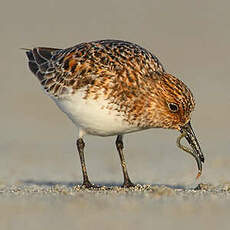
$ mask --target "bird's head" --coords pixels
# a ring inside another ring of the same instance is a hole
[[[169,74],[162,74],[156,84],[156,89],[157,100],[155,101],[155,105],[157,113],[157,116],[160,123],[159,127],[173,129],[175,129],[181,132],[181,134],[178,138],[177,143],[178,147],[191,154],[196,159],[199,169],[198,178],[202,170],[202,166],[201,162],[204,162],[204,157],[197,139],[191,125],[191,114],[195,106],[195,102],[192,94],[189,88],[181,81],[175,77]],[[180,142],[183,137],[185,137],[192,149],[190,149],[180,143]]]
[[[161,117],[160,122],[160,126],[163,128],[176,129],[180,131],[183,126],[189,122],[191,118],[191,114],[195,106],[195,102],[192,94],[188,87],[181,81],[175,77],[169,74],[161,75],[158,81],[156,81],[156,85],[154,88],[157,90],[153,93],[155,94],[155,98],[154,102],[156,109],[158,117]]]

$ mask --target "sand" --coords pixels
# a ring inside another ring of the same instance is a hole
[[[136,0],[96,1],[58,1],[50,0],[28,1],[24,0],[11,2],[3,0],[0,9],[0,27],[1,31],[0,56],[0,106],[0,229],[14,230],[41,229],[57,230],[70,229],[215,229],[229,229],[230,201],[229,197],[230,173],[229,131],[230,103],[229,87],[230,83],[229,58],[230,49],[229,10],[230,4],[228,0],[218,1],[211,0],[197,1],[140,1]],[[124,138],[126,160],[130,177],[135,184],[142,184],[134,189],[121,189],[122,175],[118,154],[114,145],[115,137],[103,138],[89,136],[85,138],[86,146],[86,161],[91,182],[104,186],[99,190],[85,190],[80,188],[82,174],[75,144],[78,130],[41,90],[38,82],[28,69],[24,52],[21,48],[30,48],[35,46],[68,47],[80,42],[107,38],[123,39],[134,42],[150,50],[157,55],[167,71],[182,79],[191,89],[196,99],[196,108],[192,116],[192,124],[199,140],[205,156],[202,177],[196,182],[197,166],[193,158],[176,147],[176,139],[180,133],[172,130],[154,129],[128,135]],[[193,190],[201,183],[200,190]]]
[[[181,228],[192,229],[196,228],[201,229],[220,229],[229,229],[228,215],[230,192],[230,183],[219,186],[214,186],[206,184],[202,184],[195,189],[178,186],[173,187],[165,186],[138,185],[134,188],[125,189],[118,186],[109,187],[105,186],[95,189],[85,189],[72,184],[66,185],[36,185],[28,184],[13,185],[11,186],[1,185],[0,195],[1,211],[1,229],[18,229],[18,226],[25,229],[124,229],[165,228],[176,229]]]

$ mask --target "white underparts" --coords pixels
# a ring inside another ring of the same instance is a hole
[[[110,136],[115,135],[132,132],[140,130],[140,128],[130,124],[124,120],[124,114],[116,110],[116,104],[112,108],[110,103],[110,109],[107,109],[108,104],[108,100],[104,100],[103,94],[96,99],[90,98],[84,99],[85,89],[80,89],[75,94],[71,94],[63,99],[54,99],[59,108],[72,120],[74,124],[80,127],[80,131],[79,136],[82,137],[85,133],[93,135],[104,136]]]

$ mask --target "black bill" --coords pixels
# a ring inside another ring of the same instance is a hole
[[[193,130],[190,122],[187,123],[187,124],[182,127],[181,128],[180,133],[181,131],[181,135],[178,137],[177,142],[178,147],[182,149],[192,155],[196,160],[198,167],[198,172],[197,177],[198,179],[202,172],[202,163],[204,163],[204,157],[200,146]],[[183,137],[185,137],[192,149],[189,148],[181,144],[180,142]]]

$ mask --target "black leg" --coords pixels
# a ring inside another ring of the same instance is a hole
[[[116,141],[116,145],[120,158],[122,169],[124,177],[124,180],[123,187],[133,187],[135,186],[131,181],[129,177],[127,169],[126,164],[124,157],[123,150],[124,146],[123,145],[122,136],[120,135],[118,135]]]
[[[94,187],[92,183],[89,180],[87,173],[86,164],[85,166],[84,150],[85,144],[82,138],[78,138],[80,139],[77,139],[77,147],[79,154],[81,163],[83,178],[83,182],[82,186],[87,187],[85,188],[90,188]]]

